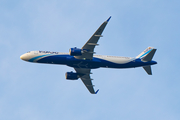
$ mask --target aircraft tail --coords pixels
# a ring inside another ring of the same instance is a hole
[[[135,58],[139,58],[143,61],[146,62],[151,61],[156,51],[157,50],[152,47],[149,47],[147,48],[140,54]],[[144,70],[146,71],[148,75],[152,75],[152,73],[151,66],[149,65],[147,66],[143,66]]]
[[[143,60],[144,61],[151,61],[156,51],[157,50],[152,47],[149,47],[147,48],[140,54],[135,58],[139,58]]]

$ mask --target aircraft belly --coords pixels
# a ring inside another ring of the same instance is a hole
[[[71,67],[78,68],[88,68],[92,69],[99,68],[101,66],[101,62],[97,60],[92,59],[94,60],[89,60],[77,59],[73,57],[67,57],[67,65]]]

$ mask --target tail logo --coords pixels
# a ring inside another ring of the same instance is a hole
[[[149,47],[143,52],[145,53],[152,49],[153,48]]]
[[[146,56],[152,49],[153,48],[149,47],[145,50],[144,49],[144,54],[139,57],[140,58],[142,58]]]

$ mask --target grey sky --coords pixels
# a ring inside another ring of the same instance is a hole
[[[166,1],[168,0],[153,0],[149,1],[139,0],[123,0],[119,1],[105,0],[79,0],[75,1],[69,0],[64,1],[54,0],[42,0],[38,1],[34,0],[18,0],[14,1],[6,0],[0,0],[0,47],[1,51],[0,68],[0,119],[3,120],[68,120],[93,120],[91,119],[116,120],[122,119],[125,120],[157,120],[161,119],[166,120],[180,120],[180,105],[179,57],[180,18],[179,7],[180,2],[176,0]],[[110,15],[112,17],[103,33],[103,37],[99,41],[100,46],[95,48],[96,54],[107,55],[111,55],[135,57],[150,45],[158,49],[154,57],[158,64],[152,67],[153,72],[153,76],[148,76],[142,68],[128,69],[97,69],[93,70],[92,78],[94,79],[95,89],[101,89],[97,95],[91,95],[80,80],[76,81],[69,81],[65,80],[65,72],[72,71],[72,68],[65,66],[40,64],[28,63],[21,60],[20,55],[28,51],[37,50],[44,50],[64,52],[68,52],[69,48],[74,47],[82,47],[95,31]]]

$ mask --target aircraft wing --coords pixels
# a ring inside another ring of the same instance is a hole
[[[92,81],[90,80],[94,80],[90,78],[90,76],[91,72],[90,74],[91,69],[79,68],[74,68],[77,73],[79,74],[82,81],[91,94],[95,94],[99,91],[97,90],[95,93],[93,86],[95,85],[92,85]]]
[[[89,60],[93,59],[93,54],[95,53],[94,50],[95,46],[98,45],[97,43],[100,37],[102,37],[102,35],[101,35],[103,31],[111,17],[111,16],[103,23],[102,24],[91,37],[85,44],[82,48],[84,52],[83,52],[81,56],[75,56],[75,58],[80,59],[91,59]]]

